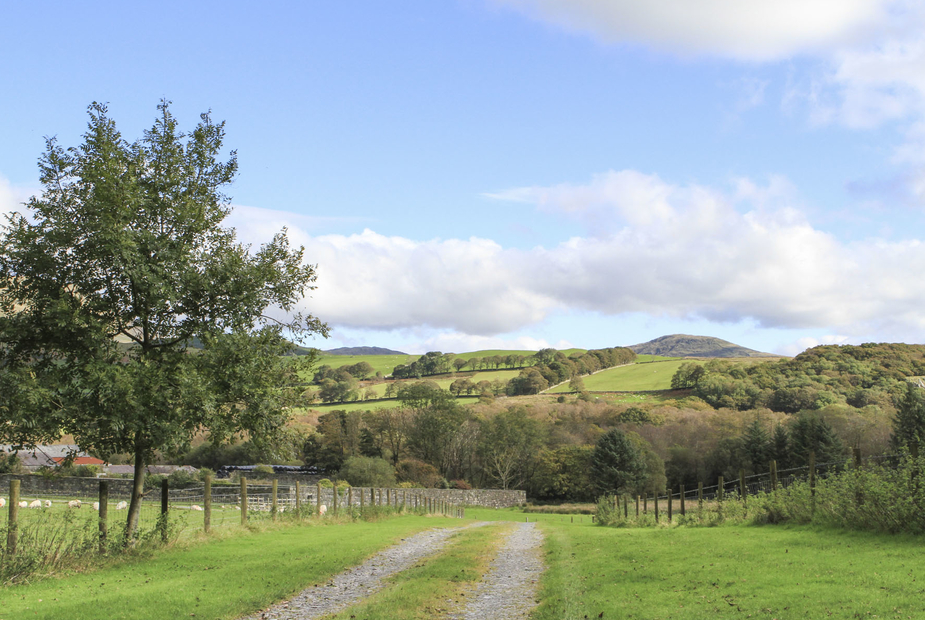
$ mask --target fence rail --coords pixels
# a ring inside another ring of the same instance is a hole
[[[137,527],[139,531],[159,532],[166,538],[169,526],[182,531],[208,531],[217,526],[244,525],[253,520],[288,518],[329,518],[349,511],[353,514],[383,507],[400,511],[409,511],[453,517],[464,517],[466,511],[462,505],[448,500],[428,497],[425,489],[404,489],[357,487],[335,489],[319,485],[302,485],[297,482],[290,485],[249,485],[246,478],[241,478],[238,486],[216,485],[208,478],[202,486],[172,490],[165,479],[160,489],[148,489],[141,498]],[[6,552],[8,557],[16,554],[20,527],[35,517],[53,511],[69,511],[70,515],[81,516],[89,523],[96,518],[99,527],[100,549],[104,550],[110,527],[128,507],[127,495],[112,492],[107,480],[99,480],[98,493],[82,492],[57,492],[53,489],[44,489],[39,492],[22,493],[20,479],[10,479],[8,498],[0,497],[9,509],[0,510],[0,526],[6,533]]]

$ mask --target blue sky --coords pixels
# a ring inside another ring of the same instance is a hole
[[[229,190],[236,208],[231,218],[242,240],[259,245],[285,224],[319,270],[318,286],[304,307],[332,325],[332,338],[314,346],[377,345],[409,351],[630,345],[671,333],[714,335],[759,350],[792,354],[814,344],[925,340],[925,216],[925,9],[908,0],[651,0],[645,3],[616,0],[410,0],[402,2],[6,3],[0,16],[7,27],[0,43],[0,209],[11,210],[39,188],[36,162],[47,135],[74,146],[85,129],[87,104],[103,100],[125,136],[134,140],[154,121],[158,100],[168,98],[182,127],[191,128],[204,110],[227,122],[227,145],[239,152],[240,175]]]

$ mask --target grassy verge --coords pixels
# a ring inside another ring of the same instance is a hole
[[[380,521],[321,525],[314,521],[301,525],[270,527],[265,531],[229,533],[189,547],[157,552],[151,556],[128,559],[97,571],[1,589],[0,620],[12,620],[17,618],[88,620],[136,619],[149,620],[201,617],[212,619],[230,619],[255,611],[294,594],[310,584],[320,582],[414,532],[431,527],[458,526],[460,520],[428,517],[408,516]]]
[[[448,612],[461,610],[488,567],[496,549],[500,547],[505,533],[509,531],[509,526],[497,525],[468,529],[455,534],[450,546],[441,554],[393,577],[390,586],[364,602],[333,616],[331,620],[349,620],[354,618],[368,620],[421,620],[444,616]]]
[[[541,603],[534,616],[537,620],[598,618],[667,618],[692,619],[722,617],[742,617],[787,619],[876,617],[885,618],[921,618],[925,612],[924,585],[918,581],[925,573],[922,540],[908,536],[892,536],[804,527],[756,526],[728,526],[713,528],[618,529],[595,527],[566,527],[550,522],[543,524],[548,569],[542,581]]]

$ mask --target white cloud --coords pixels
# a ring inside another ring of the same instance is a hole
[[[840,335],[827,335],[819,338],[807,337],[801,338],[792,343],[780,347],[776,352],[782,355],[791,356],[795,356],[804,351],[811,348],[822,345],[835,345],[848,344],[850,339],[848,336]]]
[[[758,61],[784,58],[803,52],[815,52],[844,45],[864,38],[884,27],[890,10],[899,3],[894,0],[733,0],[650,0],[646,2],[635,0],[494,0],[499,4],[517,9],[527,14],[568,29],[588,33],[607,42],[629,42],[678,53],[711,55]]]
[[[795,188],[785,179],[776,177],[764,185],[738,178],[729,191],[697,185],[675,186],[655,176],[629,170],[597,174],[588,184],[516,188],[492,194],[500,200],[530,202],[547,212],[560,212],[584,222],[596,235],[577,237],[550,248],[506,249],[492,241],[478,238],[421,241],[380,235],[370,230],[354,235],[311,236],[293,229],[294,241],[306,245],[306,257],[319,265],[318,287],[307,309],[336,326],[387,331],[425,326],[437,332],[430,342],[436,349],[472,349],[488,339],[539,323],[556,310],[591,311],[611,317],[633,312],[662,317],[701,318],[716,322],[754,321],[761,327],[821,329],[854,337],[877,333],[904,334],[899,340],[925,339],[925,278],[925,243],[916,239],[894,242],[875,239],[846,243],[813,226],[800,212]]]

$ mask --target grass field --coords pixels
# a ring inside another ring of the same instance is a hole
[[[592,375],[583,377],[585,388],[589,391],[653,391],[670,389],[672,376],[682,364],[691,361],[684,359],[669,359],[669,361],[655,361],[647,363],[639,363],[607,369]],[[557,393],[570,392],[569,387],[566,383],[549,390],[550,393]]]
[[[361,561],[372,553],[422,528],[464,525],[477,519],[498,522],[491,526],[461,531],[442,553],[391,579],[391,586],[336,618],[440,618],[457,609],[483,573],[506,528],[503,521],[537,521],[546,538],[545,555],[547,569],[541,580],[540,605],[532,617],[537,620],[600,618],[691,619],[726,617],[793,619],[816,618],[925,618],[922,575],[925,570],[925,541],[913,536],[886,535],[798,526],[727,525],[716,527],[603,528],[591,524],[589,517],[469,508],[466,520],[408,516],[370,523],[291,525],[254,533],[241,530],[235,535],[131,559],[105,569],[1,589],[0,620],[24,618],[126,619],[196,617],[231,619],[270,604]]]

